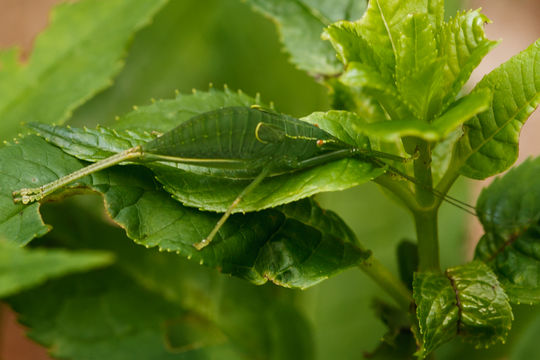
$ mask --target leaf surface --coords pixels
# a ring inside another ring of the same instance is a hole
[[[315,75],[333,75],[339,73],[342,69],[337,60],[330,44],[321,40],[320,36],[325,27],[338,20],[357,20],[363,13],[366,6],[364,0],[252,0],[246,1],[258,11],[274,20],[278,27],[286,50],[290,53],[292,62],[301,69]]]
[[[486,39],[482,26],[489,20],[477,11],[459,13],[447,23],[443,21],[443,1],[371,1],[364,17],[357,22],[341,21],[326,28],[324,37],[331,42],[347,70],[338,78],[345,86],[353,88],[357,92],[347,104],[358,103],[357,97],[368,97],[382,109],[390,122],[374,118],[365,120],[373,125],[373,132],[385,137],[385,141],[394,141],[402,137],[412,136],[430,141],[438,141],[445,137],[464,121],[479,113],[481,108],[486,108],[486,104],[478,104],[478,111],[472,111],[475,107],[471,102],[468,114],[457,115],[451,111],[460,105],[454,103],[458,95],[471,73],[483,57],[497,43]],[[336,87],[335,83],[330,82],[330,86]],[[376,48],[369,44],[377,44]]]
[[[343,190],[366,182],[382,174],[384,170],[368,160],[362,160],[354,158],[348,158],[301,170],[267,178],[252,192],[246,195],[234,211],[238,212],[255,211],[286,204],[321,192]],[[189,165],[172,163],[142,163],[155,173],[158,180],[164,185],[164,189],[185,205],[211,211],[224,212],[245,187],[251,183],[252,179],[244,180],[230,179],[206,174],[197,167],[197,173],[193,172]],[[153,137],[138,130],[118,131],[105,129],[91,130],[56,127],[45,125],[35,126],[43,137],[68,153],[81,159],[94,161],[103,159],[104,157],[143,143]],[[134,130],[139,123],[138,115],[148,121],[153,118],[147,116],[147,107],[142,107],[134,111],[135,115],[129,114],[119,122],[126,128],[129,121],[135,119]],[[364,148],[369,148],[369,143],[366,137],[361,135],[355,135],[354,145]],[[180,97],[174,101],[177,108],[183,109],[184,97]],[[157,103],[151,106],[150,112],[154,112]],[[168,111],[162,108],[160,113],[167,115]],[[179,116],[179,123],[184,120],[184,116]],[[170,109],[171,102],[166,106]]]
[[[462,124],[476,115],[488,109],[491,98],[490,90],[483,90],[465,96],[453,104],[451,108],[431,123],[414,119],[391,121],[382,121],[371,123],[351,112],[341,111],[330,111],[326,113],[314,113],[303,120],[322,126],[320,127],[347,143],[361,147],[368,142],[366,138],[388,142],[393,142],[404,136],[413,136],[434,142],[444,140]]]
[[[424,344],[418,354],[423,357],[458,335],[466,341],[474,343],[478,347],[491,345],[499,341],[505,340],[513,319],[512,310],[507,296],[498,281],[496,275],[482,262],[473,262],[468,264],[448,269],[444,274],[425,272],[416,274],[413,285],[413,292],[417,308],[417,315]]]
[[[211,87],[208,91],[193,90],[191,94],[178,93],[174,99],[162,99],[154,102],[153,104],[139,107],[135,107],[133,111],[117,119],[113,126],[115,129],[132,130],[145,130],[149,132],[157,131],[162,132],[168,131],[195,116],[209,111],[227,107],[242,106],[249,107],[253,105],[267,106],[261,102],[259,95],[252,97],[239,90],[234,92],[225,86],[223,90],[219,90]]]
[[[483,28],[485,23],[490,23],[489,19],[477,10],[471,10],[469,11],[459,12],[452,18],[448,22],[444,22],[439,32],[439,42],[441,56],[445,59],[444,78],[444,85],[447,90],[446,96],[443,100],[443,107],[445,107],[454,100],[470,77],[473,70],[479,65],[481,61],[487,54],[491,50],[498,44],[498,42],[487,39]]]
[[[126,230],[129,237],[144,245],[178,253],[212,267],[218,267],[225,273],[232,274],[260,284],[270,281],[283,286],[304,288],[315,284],[338,272],[355,265],[369,256],[368,252],[359,247],[356,240],[343,222],[335,214],[321,210],[313,200],[306,200],[273,210],[232,217],[220,231],[211,245],[199,252],[191,244],[201,241],[211,230],[221,215],[201,211],[183,206],[160,188],[149,171],[139,166],[128,165],[93,174],[67,187],[67,193],[93,190],[103,193],[107,212],[112,219]],[[19,144],[0,149],[0,162],[4,168],[2,179],[10,180],[1,185],[2,196],[0,219],[7,240],[21,244],[26,243],[38,235],[20,229],[27,229],[27,225],[39,224],[41,235],[48,230],[40,218],[37,206],[25,206],[13,204],[10,196],[12,189],[45,183],[81,168],[84,164],[34,136],[30,136],[21,140]],[[12,224],[11,218],[21,212],[30,211],[29,215]],[[4,155],[9,156],[9,161],[4,160]],[[28,166],[32,171],[22,171]],[[34,156],[34,151],[38,152],[40,156]]]
[[[519,132],[523,124],[535,109],[540,101],[540,39],[528,48],[485,76],[475,87],[475,91],[486,88],[491,89],[493,93],[493,99],[489,110],[478,115],[464,124],[464,135],[456,144],[452,168],[458,170],[461,174],[474,179],[482,179],[506,170],[517,159],[518,153]]]
[[[12,138],[20,129],[20,122],[29,120],[46,123],[60,123],[66,120],[74,109],[101,90],[109,86],[112,78],[119,72],[123,65],[122,59],[125,54],[125,49],[134,32],[146,25],[152,17],[168,1],[162,0],[149,2],[141,1],[134,2],[126,0],[94,1],[86,0],[73,3],[65,3],[58,6],[53,10],[49,27],[36,39],[33,51],[26,64],[19,63],[17,50],[9,50],[0,53],[0,110],[2,132],[1,139]]]
[[[312,344],[310,327],[303,315],[294,304],[296,293],[270,286],[256,287],[243,281],[221,275],[214,271],[203,268],[176,255],[150,250],[134,244],[126,238],[121,229],[104,222],[98,208],[100,200],[84,197],[63,203],[44,206],[44,218],[54,225],[54,230],[43,239],[49,245],[59,245],[77,249],[86,248],[114,253],[118,261],[109,270],[68,277],[12,298],[10,302],[21,315],[21,319],[30,327],[30,336],[47,346],[57,357],[122,359],[128,353],[135,358],[240,359],[249,358],[272,359],[312,359]],[[98,238],[92,236],[94,230],[102,235]],[[135,340],[137,351],[132,353]]]
[[[43,249],[24,249],[10,243],[4,241],[0,241],[0,297],[3,298],[17,293],[21,291],[43,283],[48,279],[60,277],[71,273],[88,271],[97,267],[108,265],[113,261],[111,254],[103,251],[81,251],[77,252],[61,250]]]
[[[517,303],[540,303],[540,230],[539,226],[540,216],[540,193],[538,183],[540,176],[540,158],[528,160],[502,177],[497,179],[482,191],[477,203],[477,211],[485,232],[476,248],[475,258],[486,262],[496,274],[512,302]]]

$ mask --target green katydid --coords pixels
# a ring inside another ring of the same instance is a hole
[[[265,178],[298,171],[348,157],[360,157],[384,167],[389,167],[377,158],[386,158],[403,161],[403,158],[393,155],[355,147],[343,142],[315,126],[286,115],[261,110],[257,108],[231,107],[200,114],[158,137],[143,144],[118,153],[44,185],[35,188],[23,189],[13,192],[14,201],[28,204],[40,200],[66,185],[85,176],[120,163],[170,162],[190,165],[189,171],[204,173],[206,175],[231,179],[248,179],[252,182],[238,194],[206,238],[194,245],[199,250],[209,244],[228,218],[246,195],[255,189]],[[402,174],[392,168],[395,173]]]

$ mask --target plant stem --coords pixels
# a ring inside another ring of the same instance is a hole
[[[360,269],[366,273],[370,277],[389,294],[404,311],[409,312],[413,301],[414,301],[410,292],[402,282],[398,279],[381,263],[372,256],[367,260],[359,265]]]
[[[438,232],[438,225],[437,221],[438,211],[438,204],[434,195],[429,189],[432,189],[433,183],[431,169],[431,145],[425,141],[421,140],[417,143],[417,149],[419,153],[419,158],[415,160],[414,167],[415,178],[419,182],[416,186],[416,200],[420,209],[413,212],[416,227],[419,262],[419,271],[434,270],[440,271],[439,255]]]
[[[431,168],[431,148],[430,144],[423,140],[419,140],[417,146],[417,150],[419,154],[418,158],[414,162],[414,174],[417,181],[415,185],[417,204],[423,208],[430,208],[434,203],[435,197],[431,190],[433,184]]]
[[[414,215],[417,237],[417,241],[419,261],[419,271],[434,270],[440,270],[439,255],[438,232],[438,226],[437,219],[438,213],[436,209],[423,212],[415,212]]]
[[[417,211],[416,201],[415,197],[411,190],[388,175],[384,174],[379,176],[375,179],[373,181],[388,190],[401,201],[404,206],[412,212]]]

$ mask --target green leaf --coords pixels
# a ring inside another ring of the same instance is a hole
[[[388,0],[386,1],[376,0],[369,2],[368,8],[363,18],[357,22],[358,26],[358,32],[369,44],[377,44],[375,50],[382,62],[389,68],[395,68],[398,50],[397,43],[403,29],[406,19],[412,14],[418,13],[428,15],[429,22],[436,27],[440,25],[444,14],[443,1],[437,1],[416,0],[410,1]]]
[[[489,109],[492,98],[492,92],[488,89],[482,89],[464,96],[452,104],[450,108],[443,114],[433,121],[432,125],[438,132],[440,139],[445,139],[462,124],[473,117]]]
[[[325,113],[315,113],[303,119],[308,122],[319,125],[325,130],[347,143],[358,146],[366,143],[366,135],[370,139],[376,139],[387,142],[393,142],[404,136],[413,136],[430,141],[443,141],[464,122],[487,109],[491,100],[491,94],[489,90],[485,89],[465,96],[454,103],[450,109],[431,123],[413,119],[407,120],[370,122],[353,113],[341,111],[332,111]]]
[[[143,130],[118,130],[101,127],[95,129],[55,126],[39,123],[31,123],[27,126],[35,131],[39,136],[56,145],[69,154],[83,160],[90,161],[94,161],[102,160],[123,151],[150,141],[156,138],[155,132],[151,133]]]
[[[186,94],[178,93],[175,99],[171,99],[159,100],[150,105],[138,107],[134,107],[134,111],[118,118],[116,122],[111,126],[116,129],[133,130],[135,129],[140,130],[165,132],[179,125],[194,116],[206,112],[226,107],[239,106],[249,107],[253,105],[258,105],[265,106],[261,102],[259,94],[255,97],[248,96],[240,90],[235,92],[226,87],[222,90],[218,90],[212,87],[207,91],[201,91],[193,90],[192,94]]]
[[[403,24],[403,34],[398,41],[398,55],[396,67],[396,83],[403,101],[409,104],[417,118],[429,120],[437,116],[449,106],[454,101],[473,71],[483,58],[497,43],[486,39],[483,26],[489,20],[477,11],[459,13],[448,22],[442,23],[440,27],[435,28],[431,22],[427,14],[412,14]]]
[[[35,138],[35,137],[22,140],[22,144],[0,147],[0,234],[8,241],[20,245],[25,245],[34,238],[42,236],[51,229],[44,224],[39,213],[40,204],[36,203],[26,206],[19,204],[14,204],[12,197],[12,192],[23,187],[31,187],[57,179],[59,174],[66,174],[81,167],[81,163],[61,150]]]
[[[80,159],[88,161],[98,161],[135,146],[140,145],[154,139],[157,135],[172,129],[196,115],[225,107],[261,105],[259,96],[252,98],[241,91],[233,92],[226,86],[223,91],[211,88],[207,91],[193,91],[191,95],[178,93],[175,99],[158,100],[149,105],[140,107],[135,106],[133,111],[116,119],[113,129],[101,127],[94,129],[53,126],[31,122],[30,127],[48,141],[60,147],[67,153]]]
[[[470,77],[473,70],[479,65],[481,61],[499,42],[487,39],[484,32],[484,24],[489,22],[489,19],[478,12],[478,10],[457,13],[454,17],[447,22],[443,23],[439,33],[439,40],[441,55],[445,60],[446,65],[443,83],[447,93],[443,101],[444,108],[454,100]]]
[[[443,2],[409,1],[371,1],[364,18],[356,22],[343,21],[333,24],[326,29],[325,38],[331,41],[339,57],[346,66],[346,71],[339,79],[347,86],[362,90],[358,96],[369,96],[381,105],[390,119],[397,122],[407,121],[397,126],[392,132],[402,131],[407,136],[417,136],[425,132],[424,138],[431,142],[436,135],[429,133],[429,129],[422,129],[421,122],[430,122],[437,118],[451,106],[459,92],[480,60],[496,43],[486,39],[482,27],[487,18],[475,11],[459,14],[448,23],[443,22]],[[376,48],[369,44],[377,44]]]
[[[438,56],[437,42],[435,34],[436,30],[432,24],[427,12],[419,14],[412,14],[403,20],[401,36],[396,39],[396,55],[395,82],[402,99],[409,106],[416,118],[424,121],[432,119],[440,110],[439,101],[441,96],[440,85],[444,75],[444,60]]]
[[[444,274],[426,272],[416,273],[413,285],[415,301],[417,305],[417,315],[423,340],[423,344],[418,356],[424,357],[437,348],[458,335],[466,341],[473,343],[478,347],[489,346],[499,341],[504,342],[513,320],[512,310],[507,296],[501,287],[494,273],[483,262],[474,262],[448,269]]]
[[[353,158],[348,158],[319,166],[267,178],[257,187],[257,191],[250,192],[234,210],[236,212],[256,211],[292,202],[321,192],[343,190],[366,182],[382,174],[384,170],[372,163]],[[184,166],[176,164],[144,163],[143,165],[151,169],[167,191],[176,199],[185,205],[210,211],[225,212],[241,191],[251,183],[252,179],[240,180],[194,173]],[[139,131],[121,132],[106,129],[90,130],[54,127],[47,125],[34,125],[43,137],[72,155],[85,160],[97,161],[108,155],[142,144],[144,140],[152,138],[150,134],[145,134]],[[143,114],[139,117],[135,115],[128,115],[120,121],[126,129],[130,119],[136,119],[135,124],[142,118],[149,119],[146,107],[135,109],[135,114]],[[357,136],[358,145],[366,149],[368,145],[366,137]],[[175,106],[182,110],[186,97],[179,97]],[[174,113],[161,108],[162,114]],[[150,106],[152,114],[156,108],[155,104]],[[180,122],[185,118],[179,117]],[[171,107],[169,102],[167,109]]]
[[[506,170],[517,159],[519,134],[521,127],[540,102],[540,39],[528,48],[485,76],[481,82],[475,87],[475,91],[486,88],[493,91],[493,99],[489,110],[478,115],[464,124],[464,135],[456,145],[452,164],[452,168],[466,176],[475,179],[482,179]]]
[[[303,288],[311,286],[367,258],[370,254],[356,244],[356,239],[348,237],[338,238],[343,234],[351,234],[346,225],[336,216],[319,208],[313,200],[307,200],[274,210],[230,217],[210,247],[198,252],[192,245],[208,234],[219,219],[220,215],[185,207],[173,199],[156,183],[152,174],[142,167],[126,165],[97,173],[82,179],[67,188],[67,193],[91,190],[103,193],[108,214],[117,223],[125,229],[129,237],[144,245],[178,253],[208,266],[220,268],[223,272],[247,279],[257,284],[263,284],[269,280],[282,286]],[[43,230],[40,235],[47,231],[35,206],[26,207],[14,204],[10,197],[11,191],[16,188],[49,182],[83,167],[82,163],[35,136],[30,136],[21,140],[20,144],[0,148],[0,157],[4,182],[0,187],[2,194],[6,194],[1,200],[0,224],[8,241],[25,244],[38,235],[26,231],[27,224],[39,223]],[[21,211],[31,211],[29,217],[17,217],[18,223],[10,220]],[[339,234],[332,231],[336,229],[343,229]]]
[[[412,290],[412,286],[414,277],[414,274],[418,269],[419,260],[418,255],[418,247],[416,243],[409,240],[405,239],[398,244],[396,252],[399,272],[400,277],[404,284],[406,284],[408,288]]]
[[[487,263],[497,275],[511,301],[515,303],[540,303],[540,238],[539,234],[540,206],[540,194],[538,180],[540,176],[540,158],[528,160],[502,177],[498,178],[488,187],[483,190],[477,202],[477,212],[485,232],[477,246],[475,257]]]
[[[322,38],[330,41],[337,53],[338,57],[343,64],[347,66],[351,63],[361,63],[384,75],[387,68],[381,67],[383,64],[380,60],[374,49],[362,35],[359,31],[358,22],[343,21],[339,21],[326,28]]]
[[[348,158],[284,175],[266,178],[254,191],[246,195],[234,211],[235,213],[256,211],[290,203],[323,192],[344,190],[367,182],[384,173],[384,169],[370,163],[351,158]],[[146,165],[156,174],[156,178],[163,184],[164,189],[176,199],[185,205],[210,211],[223,212],[228,208],[242,190],[250,184],[252,180],[237,180],[200,175],[169,166],[164,166],[157,164]]]
[[[357,114],[346,111],[337,111],[333,110],[328,112],[315,112],[301,119],[302,120],[319,127],[344,142],[361,149],[370,149],[369,138],[354,129],[354,125],[363,121]]]
[[[338,20],[356,20],[364,13],[366,1],[360,0],[300,0],[247,0],[247,3],[276,22],[285,48],[291,55],[291,61],[301,69],[315,75],[333,75],[341,72],[342,68],[336,59],[330,44],[321,40],[320,36],[325,27]]]
[[[59,204],[44,205],[44,218],[54,225],[54,230],[43,239],[48,244],[113,252],[117,259],[115,265],[107,270],[63,279],[12,298],[10,302],[21,315],[21,320],[30,327],[30,336],[50,348],[54,356],[80,359],[95,358],[122,359],[129,353],[131,357],[145,359],[177,358],[198,359],[313,359],[310,327],[299,308],[294,303],[297,293],[271,286],[255,287],[244,281],[224,276],[189,262],[176,255],[146,249],[129,241],[119,228],[104,222],[99,211],[99,198],[82,197]],[[134,343],[138,351],[133,352]],[[93,236],[97,232],[101,237]]]
[[[61,123],[70,116],[72,111],[98,92],[111,85],[111,80],[123,66],[122,58],[125,54],[125,49],[133,34],[148,23],[152,17],[167,1],[163,0],[148,2],[135,2],[124,0],[96,1],[87,0],[61,4],[52,12],[50,25],[36,40],[33,51],[26,64],[17,63],[18,53],[14,50],[3,52],[0,56],[0,113],[2,132],[1,140],[15,135],[20,128],[20,122],[30,119],[34,121],[48,123]]]
[[[94,251],[80,251],[76,252],[63,250],[41,249],[23,249],[13,244],[8,243],[0,240],[0,297],[10,296],[24,290],[43,283],[48,279],[60,277],[75,272],[83,272],[98,267],[109,265],[113,260],[111,254],[103,251],[98,252]]]
[[[184,309],[137,284],[130,278],[117,270],[112,269],[76,276],[70,276],[60,280],[50,282],[44,286],[11,298],[7,301],[19,315],[19,321],[31,329],[27,335],[37,342],[51,349],[52,355],[59,358],[94,359],[98,358],[117,359],[124,359],[127,353],[133,359],[177,359],[179,355],[167,348],[166,334],[168,322],[180,321],[189,315]],[[200,357],[188,354],[188,359]]]

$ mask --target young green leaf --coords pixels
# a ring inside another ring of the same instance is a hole
[[[479,65],[481,61],[487,54],[491,50],[498,44],[498,42],[487,39],[483,28],[485,23],[489,23],[489,19],[483,15],[477,10],[472,10],[464,12],[459,12],[447,22],[443,23],[439,33],[439,42],[441,57],[444,58],[446,63],[443,83],[446,90],[446,94],[442,105],[444,109],[454,100],[470,77],[473,70]]]
[[[242,216],[233,216],[220,230],[212,247],[198,252],[192,245],[201,240],[212,230],[220,215],[185,207],[173,199],[155,182],[153,174],[139,166],[126,166],[93,174],[78,181],[70,187],[67,192],[92,190],[103,193],[107,211],[113,220],[125,229],[128,235],[137,242],[150,247],[157,246],[164,250],[176,252],[212,267],[219,267],[224,273],[233,274],[261,285],[269,280],[282,286],[303,288],[311,286],[342,270],[358,264],[369,256],[368,252],[359,247],[353,237],[337,238],[345,233],[351,234],[349,229],[338,234],[331,232],[336,228],[347,229],[346,225],[336,216],[322,210],[311,200],[281,208]],[[2,196],[0,204],[0,222],[4,235],[8,241],[24,244],[49,230],[40,218],[37,206],[23,206],[14,204],[10,196],[11,188],[49,181],[81,168],[83,164],[55,147],[34,136],[30,136],[21,140],[19,144],[0,148],[0,157],[4,182],[0,186]],[[30,232],[27,227],[34,224],[39,224],[41,233]],[[288,209],[298,207],[303,210],[290,213]],[[327,227],[329,220],[333,227]]]
[[[512,310],[507,296],[501,287],[494,273],[483,262],[474,262],[448,269],[444,274],[426,272],[416,273],[413,286],[418,318],[423,341],[419,356],[423,358],[440,346],[458,335],[466,341],[474,343],[478,347],[491,345],[499,341],[504,341],[510,328],[513,319]]]
[[[477,211],[485,232],[476,249],[475,257],[487,263],[497,275],[511,301],[515,303],[540,303],[540,237],[539,233],[540,207],[540,188],[538,182],[540,178],[540,158],[528,160],[502,177],[497,179],[488,187],[483,190],[477,202]]]
[[[304,121],[319,127],[347,144],[363,149],[369,149],[370,142],[368,137],[360,132],[355,131],[354,125],[361,124],[366,120],[361,119],[358,115],[352,112],[332,110],[328,112],[315,112],[301,119]]]
[[[84,272],[99,267],[109,265],[113,260],[110,253],[102,251],[71,251],[48,249],[24,249],[14,244],[8,243],[4,241],[0,241],[0,297],[2,298],[13,295],[27,289],[43,283],[48,279],[60,277],[75,272]]]
[[[488,109],[491,99],[491,92],[487,89],[467,95],[455,102],[451,108],[431,123],[413,119],[406,119],[394,121],[382,121],[371,123],[352,112],[332,111],[325,113],[315,113],[303,119],[311,123],[317,124],[341,140],[350,144],[361,143],[366,143],[369,136],[369,143],[373,139],[388,142],[393,142],[404,136],[412,136],[435,142],[444,140],[462,124],[476,115]]]
[[[443,13],[442,1],[437,1],[427,5],[422,1],[371,1],[365,16],[358,22],[343,21],[333,24],[326,29],[325,37],[331,41],[339,57],[346,66],[346,72],[339,78],[345,85],[361,89],[364,94],[377,100],[390,118],[394,121],[407,119],[424,122],[431,121],[447,110],[453,102],[472,71],[482,58],[496,43],[486,39],[482,27],[487,18],[475,11],[459,14],[447,24],[442,21]],[[401,124],[400,128],[410,129],[418,126],[419,130],[409,131],[412,137],[422,130],[421,125],[413,123]],[[426,133],[427,138],[434,137]],[[372,44],[378,44],[375,49]]]
[[[291,61],[301,69],[315,75],[334,75],[341,72],[342,68],[336,59],[331,45],[321,40],[320,36],[325,27],[338,20],[356,20],[362,15],[365,9],[366,1],[362,0],[311,0],[307,1],[285,0],[247,0],[253,7],[275,21],[280,31],[285,48],[291,55]]]
[[[134,33],[149,22],[153,15],[168,1],[135,2],[125,0],[95,1],[86,0],[73,3],[65,3],[56,7],[51,16],[51,24],[36,40],[33,51],[26,64],[18,63],[18,53],[14,50],[3,52],[0,56],[0,112],[2,132],[0,139],[12,138],[20,128],[20,122],[29,120],[48,123],[65,121],[74,109],[98,92],[111,85],[111,78],[119,72],[123,65],[121,60],[125,53],[125,48]]]
[[[421,0],[406,1],[392,0],[383,1],[379,0],[370,1],[365,15],[358,23],[358,32],[369,44],[377,44],[375,51],[378,55],[380,60],[389,68],[395,68],[396,62],[398,58],[398,50],[396,43],[402,34],[406,20],[411,14],[426,14],[430,24],[436,28],[441,24],[444,14],[443,1],[438,1],[428,2]]]
[[[475,87],[475,91],[487,88],[493,91],[493,99],[489,110],[478,115],[464,124],[464,135],[456,145],[452,162],[452,168],[469,178],[482,179],[506,170],[517,159],[518,151],[519,132],[523,124],[538,105],[540,101],[540,39],[528,48],[485,76]]]
[[[407,16],[400,25],[402,34],[395,39],[396,55],[395,80],[397,89],[403,101],[407,103],[416,118],[424,121],[432,119],[440,110],[440,105],[442,94],[440,90],[440,85],[444,76],[444,59],[438,56],[437,40],[435,35],[437,30],[432,24],[428,13],[415,13]]]

